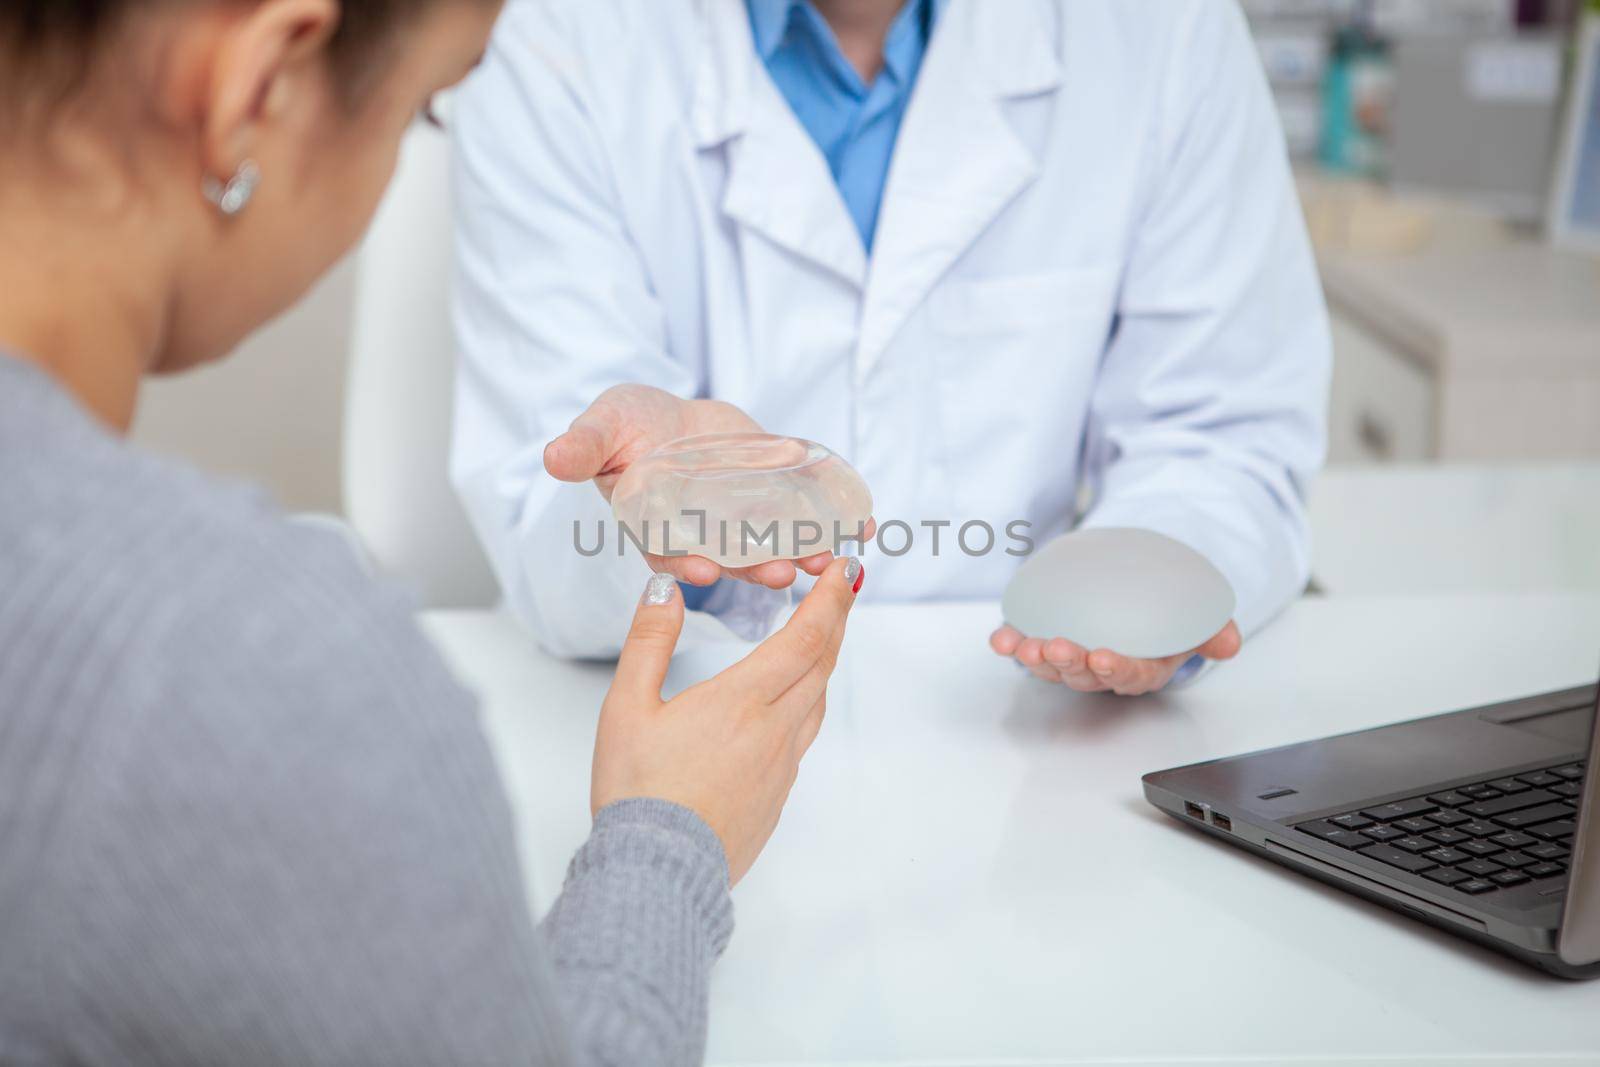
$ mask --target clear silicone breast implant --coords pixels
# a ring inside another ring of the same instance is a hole
[[[871,494],[858,472],[825,446],[802,439],[762,434],[716,434],[683,438],[666,444],[628,467],[613,490],[612,509],[623,537],[634,539],[651,553],[700,555],[730,567],[745,567],[772,560],[798,558],[835,548],[835,539],[857,536],[872,514]]]

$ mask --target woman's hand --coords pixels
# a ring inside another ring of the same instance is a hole
[[[1195,655],[1214,660],[1226,660],[1238,655],[1243,641],[1236,624],[1230,621],[1221,631],[1196,649],[1164,659],[1132,659],[1106,649],[1090,651],[1063,638],[1043,639],[1026,637],[1010,625],[1003,626],[990,637],[991,648],[1000,655],[1014,658],[1042,680],[1063,684],[1080,692],[1112,691],[1120,695],[1139,695],[1163,689],[1183,664]]]
[[[660,693],[683,622],[684,609],[674,576],[652,576],[621,654],[614,682],[601,711],[594,761],[591,802],[594,813],[617,800],[652,797],[680,804],[698,813],[722,839],[734,884],[748,871],[775,828],[805,753],[820,730],[825,710],[827,686],[864,573],[859,559],[837,560],[826,569],[786,626],[740,663],[664,703]]]
[[[558,437],[545,448],[544,463],[551,476],[566,482],[592,481],[608,501],[619,477],[629,465],[666,443],[687,436],[718,433],[763,433],[761,426],[735,406],[715,400],[686,400],[662,390],[632,383],[609,388]],[[787,588],[797,579],[797,567],[812,575],[820,575],[834,557],[831,552],[822,552],[794,562],[786,560],[769,561],[752,567],[726,570],[702,556],[646,557],[653,571],[670,573],[688,584],[707,586],[726,576],[777,589]]]

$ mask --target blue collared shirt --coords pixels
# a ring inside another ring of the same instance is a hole
[[[894,146],[937,17],[947,0],[908,0],[891,26],[885,42],[882,70],[870,85],[864,82],[841,50],[829,24],[809,0],[746,0],[757,53],[795,114],[822,152],[867,251],[871,251]]]
[[[884,67],[869,87],[842,52],[829,24],[808,0],[746,0],[756,49],[781,92],[826,159],[843,200],[870,254],[895,143],[937,16],[948,0],[908,0],[890,27],[884,44]],[[689,610],[705,610],[717,587],[683,587],[684,603]]]

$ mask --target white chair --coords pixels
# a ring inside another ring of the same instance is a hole
[[[452,262],[449,137],[420,123],[405,139],[396,176],[359,253],[343,446],[344,505],[347,517],[377,569],[413,587],[426,608],[482,608],[498,602],[498,586],[447,477],[456,346],[448,309]]]

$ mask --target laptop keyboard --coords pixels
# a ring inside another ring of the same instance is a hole
[[[1299,831],[1473,897],[1516,886],[1566,877],[1586,764],[1580,762],[1490,780],[1399,801],[1365,807],[1296,825]]]

